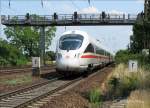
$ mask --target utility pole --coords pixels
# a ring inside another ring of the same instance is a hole
[[[40,46],[39,44],[40,51],[39,49],[40,53],[39,51],[40,57],[41,66],[42,66],[46,64],[45,61],[45,26],[41,26],[40,29]]]
[[[147,19],[150,14],[150,0],[145,0],[144,6],[144,10],[145,18]]]
[[[148,21],[149,23],[150,21],[150,0],[145,0],[144,5],[144,19]],[[148,36],[148,32],[146,29],[144,34],[145,36],[144,44],[144,48],[149,50],[149,61],[150,59],[150,41],[148,37],[150,36]]]
[[[0,1],[0,37],[1,35],[1,30],[2,32],[1,27],[1,0]]]

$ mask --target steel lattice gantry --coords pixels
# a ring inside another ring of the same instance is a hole
[[[103,12],[99,14],[77,14],[77,12],[74,12],[74,14],[62,14],[58,15],[55,13],[52,15],[43,15],[45,16],[40,15],[34,16],[36,15],[29,15],[29,13],[28,13],[25,15],[17,15],[13,16],[9,15],[8,16],[2,15],[1,18],[1,22],[3,25],[10,26],[37,26],[41,27],[40,32],[40,45],[39,47],[40,49],[41,65],[44,65],[45,47],[45,27],[48,26],[96,26],[113,25],[133,25],[135,22],[137,18],[137,15],[133,15],[129,14],[125,15],[126,14],[106,14]]]
[[[7,15],[9,16],[2,15],[1,20],[2,24],[8,26],[13,26],[17,25],[22,26],[84,26],[107,25],[133,25],[136,20],[137,16],[138,15],[134,15],[128,14],[129,15],[121,14],[109,14],[105,15],[101,14],[74,14],[63,14],[57,15],[55,12],[54,15],[47,15],[41,16],[41,15],[37,17],[31,16],[27,14],[28,15],[21,15],[13,16]]]

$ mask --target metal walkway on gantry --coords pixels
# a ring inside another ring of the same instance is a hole
[[[2,15],[1,18],[1,22],[3,25],[10,26],[39,26],[40,28],[40,50],[41,64],[43,64],[45,55],[45,27],[48,26],[91,26],[116,25],[132,25],[134,24],[136,20],[138,15],[124,14],[107,14],[103,12],[99,14],[77,14],[77,12],[74,12],[74,14],[59,14],[59,15],[55,13],[52,15],[29,15],[28,13],[25,15]]]
[[[135,22],[137,18],[137,15],[127,14],[104,14],[106,15],[100,14],[76,14],[78,13],[70,14],[61,14],[57,15],[55,12],[53,15],[40,15],[37,17],[36,17],[33,15],[28,15],[30,14],[24,15],[14,15],[16,16],[10,15],[7,16],[3,15],[1,17],[1,21],[3,25],[10,26],[16,26],[14,25],[23,26],[85,26],[108,25],[133,25]]]

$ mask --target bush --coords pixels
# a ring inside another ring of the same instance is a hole
[[[121,80],[119,84],[118,90],[120,94],[119,95],[124,97],[125,96],[129,95],[131,91],[137,89],[139,84],[139,82],[137,76],[133,77],[129,77],[125,76],[124,79]]]
[[[142,54],[141,53],[135,54],[127,50],[121,50],[117,52],[115,58],[115,62],[118,64],[122,63],[127,64],[129,60],[137,60],[139,64],[139,65],[144,66],[145,64],[149,64],[150,62],[149,57],[147,56],[145,56]]]
[[[9,64],[9,62],[5,59],[1,57],[0,58],[0,66],[5,66]]]
[[[107,83],[107,87],[109,96],[114,97],[123,97],[129,95],[132,90],[139,89],[144,87],[148,87],[150,84],[148,79],[150,76],[149,74],[142,69],[139,69],[138,72],[133,72],[133,73],[128,71],[128,70],[123,64],[119,64],[121,65],[117,65],[119,66],[113,71],[112,76],[108,79]]]
[[[146,70],[144,71],[149,71],[150,69],[150,64],[147,64],[143,65],[143,68]]]
[[[47,51],[45,55],[45,59],[47,60],[54,61],[55,59],[55,52],[51,51]]]
[[[113,98],[115,96],[117,92],[116,91],[118,87],[120,82],[119,83],[119,78],[113,77],[109,79],[111,80],[108,81],[109,87],[109,95],[110,93]]]
[[[13,65],[11,66],[18,65],[25,65],[27,62],[27,60],[25,56],[23,55],[21,51],[14,46],[10,44],[5,40],[0,39],[0,66],[4,66]]]
[[[21,58],[16,60],[16,65],[19,66],[26,65],[28,61],[25,57],[21,57]]]

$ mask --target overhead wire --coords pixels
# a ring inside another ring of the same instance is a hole
[[[78,10],[80,10],[80,8],[72,1],[74,0],[71,0],[72,5]],[[67,28],[65,25],[65,32]]]
[[[72,1],[74,0],[71,0],[72,5],[76,8],[78,9],[76,10],[80,10],[80,8]]]
[[[41,4],[42,8],[44,7],[43,0],[41,0]]]
[[[9,9],[11,6],[11,0],[9,0]]]
[[[95,2],[94,4],[95,0],[90,0],[89,6],[90,4],[90,6],[95,4]]]
[[[8,2],[9,8],[11,8],[11,0],[9,0],[9,4]],[[42,8],[44,7],[43,0],[41,0],[41,4]]]
[[[3,5],[1,8],[2,8],[2,7],[10,10],[14,12],[15,12],[19,11],[12,8],[13,7],[10,8],[4,4]]]
[[[90,7],[91,2],[92,1],[88,0],[89,5]]]

